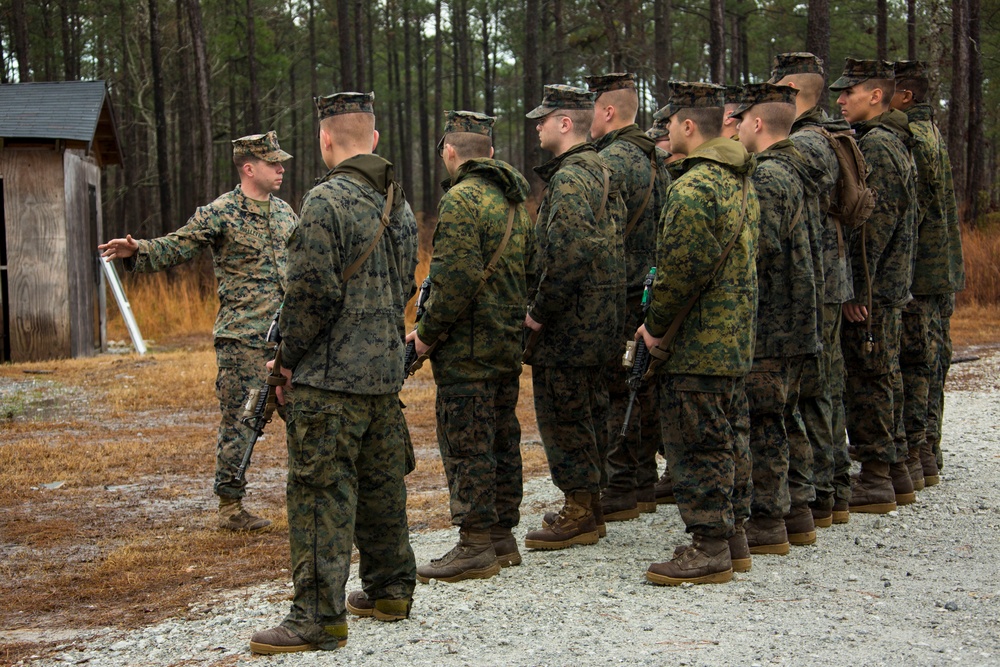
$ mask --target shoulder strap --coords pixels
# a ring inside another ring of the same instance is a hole
[[[395,183],[390,183],[388,187],[385,203],[380,220],[380,224],[376,234],[372,242],[357,260],[347,267],[343,274],[343,282],[345,283],[349,281],[374,250],[385,230],[390,224],[389,217],[392,207],[395,191]]]
[[[641,204],[629,220],[624,233],[624,238],[628,237],[643,214],[647,207],[654,187],[657,171],[657,163],[655,150],[650,160],[651,165],[650,180],[643,200]]]
[[[649,350],[651,357],[649,367],[644,377],[649,378],[657,366],[663,363],[669,356],[668,350],[673,340],[676,336],[683,322],[701,296],[704,290],[714,279],[724,263],[742,232],[745,225],[749,190],[748,176],[744,173],[742,187],[742,198],[740,222],[734,234],[718,259],[709,278],[705,283],[702,290],[692,296],[675,318],[657,346]]]
[[[595,222],[600,221],[603,217],[608,199],[609,195],[610,179],[610,173],[607,167],[602,167],[603,175],[603,194],[601,203],[595,218]]]

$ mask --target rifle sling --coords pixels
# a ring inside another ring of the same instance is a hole
[[[644,377],[648,379],[656,367],[669,358],[669,348],[686,318],[707,287],[714,279],[730,253],[745,226],[748,197],[748,176],[743,174],[743,186],[740,222],[735,232],[716,263],[709,278],[702,289],[692,296],[675,318],[657,346],[649,349],[649,353],[652,358],[647,371]]]
[[[386,201],[380,219],[380,225],[372,242],[357,260],[347,267],[343,274],[343,282],[345,283],[349,281],[374,250],[389,224],[389,214],[392,208],[395,191],[394,183],[390,183],[387,190]]]
[[[655,151],[650,160],[651,170],[650,180],[643,200],[640,206],[634,213],[628,222],[624,232],[624,238],[628,238],[631,233],[646,209],[652,194],[654,187],[657,170]]]

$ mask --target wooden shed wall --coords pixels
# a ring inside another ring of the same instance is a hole
[[[65,194],[66,207],[65,212],[67,251],[67,268],[71,346],[72,357],[91,356],[101,347],[100,324],[103,314],[99,311],[98,294],[102,284],[97,247],[101,237],[100,170],[96,164],[83,158],[84,152],[80,150],[66,150],[64,154]]]
[[[64,160],[62,152],[51,149],[4,148],[0,153],[0,173],[4,180],[4,202],[8,257],[10,330],[11,338],[11,362],[30,361],[71,356],[66,226],[65,218]]]

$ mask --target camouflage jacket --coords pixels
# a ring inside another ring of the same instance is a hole
[[[859,137],[858,143],[869,168],[868,186],[875,190],[875,208],[867,223],[853,230],[850,247],[855,293],[854,301],[863,304],[867,302],[865,267],[861,254],[861,235],[864,234],[868,269],[871,279],[873,305],[901,308],[910,300],[916,233],[916,174],[909,146],[914,142],[904,113],[897,111],[888,111],[868,121],[853,125]]]
[[[616,352],[621,334],[625,299],[625,267],[621,228],[626,210],[621,195],[611,185],[603,216],[595,220],[604,194],[604,163],[590,143],[582,143],[534,169],[548,185],[541,200],[535,227],[536,250],[532,270],[529,315],[544,326],[529,363],[540,366],[595,366],[605,364]]]
[[[431,288],[417,331],[421,340],[429,344],[447,332],[448,336],[437,348],[431,358],[434,377],[439,385],[494,379],[520,373],[523,323],[527,305],[526,264],[534,245],[532,224],[524,204],[530,189],[526,179],[508,163],[490,159],[474,159],[463,163],[440,202],[430,270]],[[510,206],[514,206],[515,214],[512,232],[492,275],[473,302],[468,302],[480,284],[485,268],[501,244],[507,225]]]
[[[213,332],[215,338],[236,339],[252,347],[265,347],[267,332],[275,312],[282,302],[286,272],[286,243],[298,220],[290,205],[271,195],[269,213],[257,202],[245,196],[238,185],[233,191],[223,194],[210,204],[200,207],[182,228],[163,237],[150,240],[140,240],[137,253],[124,262],[128,270],[139,272],[155,272],[181,264],[194,258],[206,248],[211,248],[220,304]]]
[[[761,204],[757,261],[758,297],[755,357],[775,357],[814,354],[822,349],[819,308],[823,304],[821,230],[819,223],[819,204],[813,178],[814,174],[790,140],[782,140],[756,155],[758,165],[751,178]]]
[[[752,184],[747,177],[748,193],[745,224],[728,257],[713,280],[708,282],[716,263],[740,224],[744,177],[753,173],[754,162],[741,144],[721,137],[703,143],[686,158],[672,164],[675,179],[668,189],[666,203],[661,216],[657,256],[657,277],[654,283],[652,301],[645,319],[646,328],[654,337],[661,337],[690,299],[701,294],[670,345],[671,356],[661,367],[661,373],[738,377],[750,371],[753,359],[757,294],[756,261],[760,207]]]
[[[913,280],[911,290],[914,295],[948,294],[964,289],[965,277],[959,225],[951,172],[950,160],[944,139],[932,119],[930,107],[924,103],[906,110],[910,128],[916,139],[912,152],[917,171],[918,235]]]
[[[836,185],[839,178],[839,164],[830,142],[819,133],[805,128],[812,126],[821,127],[831,132],[850,130],[850,125],[843,119],[832,119],[821,109],[815,108],[801,115],[792,126],[790,138],[801,155],[814,170],[819,203],[820,224],[823,230],[822,240],[824,285],[823,304],[840,304],[854,297],[849,259],[845,248],[846,240],[835,219],[828,215],[832,201],[836,194]]]
[[[417,238],[415,219],[401,188],[396,188],[388,226],[373,251],[348,282],[343,281],[343,272],[370,247],[378,231],[388,186],[393,177],[393,166],[378,155],[366,154],[347,158],[307,193],[303,203],[300,223],[289,240],[287,289],[280,320],[285,365],[293,370],[292,383],[328,390],[363,395],[383,395],[398,392],[404,379],[404,308],[414,289]]]
[[[655,162],[657,168],[652,190],[643,213],[624,242],[626,273],[626,298],[631,316],[624,326],[632,332],[641,322],[641,301],[644,280],[655,260],[657,223],[665,200],[666,189],[671,179],[668,170],[663,168],[656,152],[655,142],[634,124],[609,133],[594,142],[597,150],[611,171],[612,187],[617,187],[625,202],[626,212],[622,226],[623,235],[629,222],[642,204],[649,190],[652,166]]]

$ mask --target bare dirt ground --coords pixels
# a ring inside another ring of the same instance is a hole
[[[281,422],[270,425],[255,452],[247,504],[275,522],[267,532],[251,535],[220,533],[214,526],[216,500],[211,491],[217,409],[214,397],[215,360],[208,337],[190,337],[158,347],[146,356],[110,355],[89,359],[0,366],[0,600],[0,665],[41,661],[85,650],[88,638],[112,628],[127,631],[209,619],[219,610],[205,600],[226,600],[234,591],[265,590],[253,598],[270,621],[287,599],[287,525],[284,509],[285,441]],[[408,381],[402,395],[418,458],[418,469],[408,477],[410,523],[415,535],[415,548],[443,551],[451,537],[437,529],[448,527],[447,492],[434,437],[433,384],[427,369]],[[526,476],[546,488],[547,471],[530,404],[530,379],[522,380],[521,406]],[[957,363],[949,380],[949,393],[992,393],[998,390],[997,363]],[[980,332],[973,345],[956,346],[956,359],[996,359],[1000,349]],[[622,537],[621,549],[650,543],[650,536],[644,532]],[[526,513],[539,513],[550,497],[526,498]],[[237,664],[230,653],[205,663],[214,665]],[[947,504],[947,486],[934,494]],[[446,616],[447,598],[442,596],[439,615]],[[628,594],[647,595],[642,587]],[[558,657],[548,664],[566,664]]]

